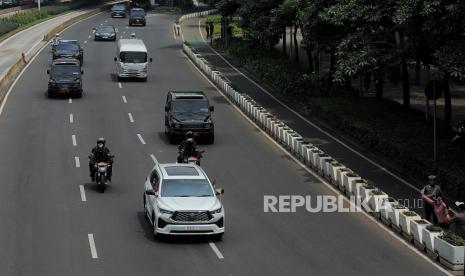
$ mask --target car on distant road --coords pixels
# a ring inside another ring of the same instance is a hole
[[[112,6],[111,11],[111,17],[113,18],[117,17],[126,18],[126,6],[122,4],[116,4]]]
[[[179,138],[183,138],[187,131],[192,131],[195,137],[203,138],[203,137],[207,138],[207,143],[214,144],[214,124],[212,118],[212,112],[214,111],[214,107],[210,105],[209,100],[203,92],[199,91],[169,91],[167,95],[165,109],[165,132],[169,137],[171,143],[175,143]]]
[[[151,223],[153,227],[153,233],[155,236],[164,235],[210,235],[217,240],[221,240],[225,230],[225,213],[221,202],[217,196],[223,194],[224,190],[220,188],[216,189],[207,176],[203,169],[196,165],[188,164],[164,164],[156,163],[156,165],[147,177],[144,184],[144,189],[143,202],[145,215]]]
[[[138,25],[146,26],[145,10],[141,8],[131,8],[129,14],[129,26]]]
[[[146,81],[148,76],[148,66],[149,62],[152,62],[152,58],[148,58],[148,52],[143,40],[135,38],[129,39],[119,39],[117,47],[116,55],[113,60],[116,62],[117,72],[116,71],[118,80],[129,78],[136,78],[141,80]]]
[[[83,57],[83,50],[78,41],[76,40],[70,40],[60,39],[58,44],[55,48],[53,52],[53,59],[64,58],[69,58],[78,59],[81,63],[82,66],[84,60]]]
[[[116,31],[113,25],[100,25],[95,29],[94,38],[95,41],[101,40],[105,40],[116,41]]]
[[[76,96],[80,98],[83,92],[82,85],[82,76],[83,72],[81,69],[81,64],[79,60],[75,59],[56,59],[51,63],[51,68],[47,70],[47,74],[49,74],[48,91],[48,97],[50,98],[54,96],[65,94],[71,94]]]

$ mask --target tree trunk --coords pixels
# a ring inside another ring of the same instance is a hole
[[[445,111],[444,118],[445,128],[449,130],[451,129],[452,123],[451,116],[452,118],[452,112],[451,97],[448,77],[444,77],[443,82],[444,98],[445,106],[444,113]]]
[[[297,39],[298,24],[294,24],[294,48],[295,62],[298,63],[300,59],[299,58],[299,45]]]
[[[416,59],[415,66],[415,83],[416,85],[420,85],[421,77],[421,61],[419,55]]]
[[[327,79],[327,89],[330,90],[333,86],[333,76],[335,72],[335,61],[336,63],[335,49],[333,48],[331,48],[330,53],[330,60],[329,73]]]
[[[376,94],[376,98],[378,99],[382,99],[383,97],[384,79],[382,77],[378,77],[375,81]]]
[[[285,25],[283,28],[283,33],[282,35],[283,39],[282,48],[282,52],[283,56],[286,56],[287,50],[286,52],[287,44],[286,46],[287,40],[287,36],[286,29],[287,29]]]
[[[307,46],[306,49],[306,53],[308,61],[308,70],[310,73],[314,72],[313,59],[312,53],[312,49],[311,48]]]
[[[404,57],[402,57],[402,74],[403,94],[403,106],[405,110],[411,109],[410,108],[410,92],[409,75],[406,58]]]

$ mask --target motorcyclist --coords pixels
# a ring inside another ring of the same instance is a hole
[[[177,159],[178,163],[183,163],[186,158],[190,156],[194,156],[198,158],[199,159],[201,158],[201,154],[195,141],[193,133],[191,131],[187,131],[185,136],[186,138],[178,147],[179,152],[178,157]]]
[[[105,146],[106,142],[104,138],[99,138],[97,141],[97,146],[92,149],[89,164],[90,176],[92,179],[92,181],[95,181],[95,175],[96,171],[95,164],[101,162],[105,162],[110,164],[107,171],[108,175],[108,181],[111,182],[112,176],[112,171],[113,157],[110,153],[110,150]]]

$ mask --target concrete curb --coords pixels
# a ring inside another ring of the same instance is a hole
[[[183,51],[201,71],[208,78],[237,106],[259,127],[277,142],[285,148],[295,157],[320,176],[339,189],[341,193],[352,199],[354,195],[357,201],[361,201],[363,210],[378,220],[380,217],[380,211],[389,214],[388,218],[394,218],[389,220],[389,224],[399,236],[410,242],[409,238],[402,234],[402,228],[399,222],[399,214],[410,210],[395,202],[389,201],[389,196],[378,188],[374,187],[361,177],[314,145],[304,140],[304,138],[257,103],[249,96],[234,89],[231,82],[219,72],[214,70],[212,66],[183,39]],[[175,26],[183,37],[180,26],[184,20],[207,15],[217,12],[215,9],[202,12],[188,14],[181,17]],[[454,270],[463,270],[463,258],[461,263],[454,262],[453,265],[444,265],[448,268]],[[378,201],[375,191],[384,195],[376,206],[377,211],[370,208],[369,202],[374,202]],[[454,247],[446,243],[442,246],[447,246]],[[444,260],[447,256],[440,256]]]

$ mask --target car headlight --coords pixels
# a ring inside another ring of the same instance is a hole
[[[181,128],[181,124],[175,123],[173,123],[172,126],[174,128]]]
[[[215,209],[210,211],[211,214],[216,214],[221,213],[222,209],[222,207],[221,207],[217,209]]]
[[[49,80],[49,84],[54,84],[57,82],[55,80],[51,79]]]
[[[212,126],[212,124],[210,123],[206,123],[204,124],[205,128],[211,128]]]
[[[165,214],[170,214],[170,215],[174,213],[175,212],[170,211],[165,209],[159,208],[160,213]]]

